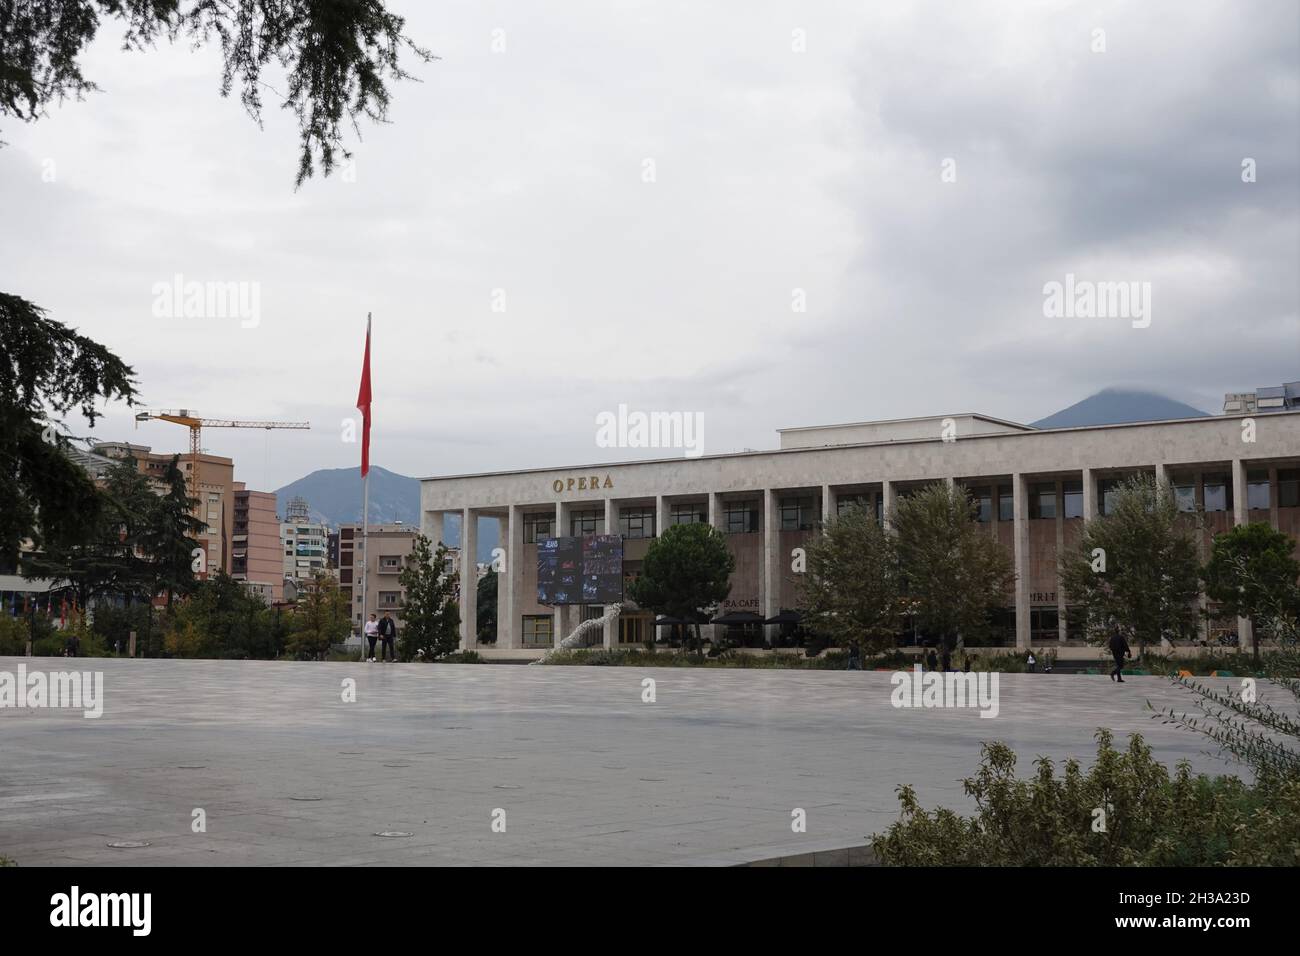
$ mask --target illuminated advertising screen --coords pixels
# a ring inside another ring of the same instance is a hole
[[[544,605],[607,604],[621,601],[623,585],[622,562],[622,538],[617,535],[591,535],[545,539],[538,544],[538,573],[537,578],[538,602]]]

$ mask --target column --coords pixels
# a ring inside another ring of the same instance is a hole
[[[779,551],[779,542],[778,495],[774,489],[768,488],[763,491],[764,512],[763,517],[763,555],[762,600],[761,605],[764,618],[774,617],[779,611],[777,604],[779,599],[778,587],[781,558]],[[766,627],[762,627],[762,631],[766,639]]]
[[[476,572],[477,536],[477,512],[470,508],[463,508],[462,515],[460,575],[461,650],[475,650],[477,639],[477,576]]]
[[[553,647],[558,647],[559,643],[567,636],[565,626],[567,617],[565,605],[555,605],[553,609],[554,625]],[[558,537],[567,536],[568,529],[564,525],[564,520],[566,516],[566,510],[563,502],[557,501],[555,507],[554,531],[553,536]]]
[[[724,503],[721,493],[711,492],[707,495],[708,521],[710,526],[725,533],[723,525]],[[709,623],[701,626],[701,637],[707,636],[713,646],[717,647],[723,635],[724,626]],[[720,607],[715,610],[715,616],[722,613],[724,609]]]
[[[1064,482],[1058,479],[1055,483],[1056,507],[1056,591],[1058,618],[1058,640],[1063,644],[1067,641],[1068,635],[1065,598],[1059,568],[1061,555],[1064,550]]]
[[[1016,639],[1018,650],[1025,651],[1031,647],[1029,542],[1027,506],[1028,493],[1026,477],[1021,473],[1012,474],[1013,496],[1013,523],[1015,583]]]
[[[824,527],[837,513],[835,496],[830,484],[822,484],[822,523]]]
[[[498,579],[498,646],[516,650],[521,644],[521,621],[523,564],[523,517],[519,506],[511,504],[508,509],[501,540],[505,547],[505,569]],[[503,593],[505,597],[504,606],[501,598]]]
[[[1269,466],[1268,471],[1270,524],[1274,531],[1280,530],[1279,521],[1278,470],[1275,466]]]
[[[609,535],[619,534],[618,503],[612,498],[604,498],[604,511],[605,533]],[[603,643],[604,648],[608,650],[617,646],[617,639],[619,624],[618,618],[606,621],[604,626]]]
[[[1198,606],[1200,613],[1198,630],[1200,639],[1203,643],[1208,642],[1210,634],[1210,622],[1205,613],[1208,608],[1208,598],[1202,589],[1198,598]],[[1204,473],[1198,470],[1195,476],[1194,493],[1195,506],[1199,509],[1204,509]],[[1205,536],[1204,532],[1198,530],[1196,536],[1198,558],[1201,564],[1206,564],[1208,557]]]
[[[1233,511],[1234,525],[1246,525],[1249,521],[1247,493],[1247,473],[1246,464],[1243,459],[1233,459],[1232,464]],[[1243,652],[1254,648],[1253,626],[1251,620],[1245,617],[1237,617],[1239,646]]]
[[[882,527],[889,529],[892,527],[890,517],[891,512],[894,507],[896,499],[896,489],[893,482],[887,480],[882,483],[883,504],[882,502]]]
[[[1098,508],[1096,478],[1092,469],[1083,468],[1081,476],[1082,480],[1083,506],[1083,518],[1085,522],[1092,520],[1098,516]]]
[[[1168,466],[1162,463],[1157,463],[1155,467],[1155,473],[1157,485],[1161,492],[1166,494],[1170,493],[1170,478]]]
[[[669,504],[665,496],[658,494],[655,498],[655,533],[656,537],[662,537],[669,524]]]

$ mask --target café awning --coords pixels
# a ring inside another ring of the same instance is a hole
[[[732,611],[712,619],[711,623],[727,625],[742,625],[753,624],[760,625],[764,623],[762,616],[756,613],[747,611]]]

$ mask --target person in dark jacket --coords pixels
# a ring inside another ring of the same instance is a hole
[[[945,673],[952,670],[951,661],[951,652],[945,647],[941,658],[942,669]]]
[[[935,651],[932,647],[927,656],[926,661],[929,671],[935,671],[938,669],[938,659]]]
[[[381,661],[388,660],[395,662],[395,653],[394,642],[396,634],[395,623],[389,612],[385,612],[384,616],[379,622],[379,636],[381,640]]]
[[[1131,657],[1131,651],[1120,629],[1112,621],[1112,634],[1108,645],[1115,662],[1115,668],[1111,675],[1112,679],[1122,683],[1122,665],[1125,657]]]

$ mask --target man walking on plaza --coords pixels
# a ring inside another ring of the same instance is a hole
[[[1115,668],[1111,675],[1112,679],[1122,683],[1122,670],[1124,658],[1131,657],[1131,650],[1118,626],[1112,618],[1111,624],[1112,634],[1108,645],[1115,662]]]
[[[378,626],[378,633],[381,639],[381,660],[389,660],[396,662],[394,642],[396,634],[396,627],[390,613],[386,611]]]
[[[368,662],[375,662],[375,647],[376,641],[379,635],[379,626],[374,612],[369,615],[369,619],[364,626],[364,633],[368,646],[368,653],[366,658]]]

